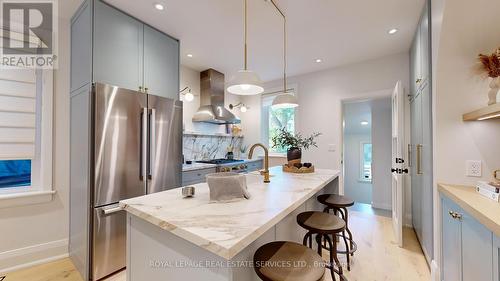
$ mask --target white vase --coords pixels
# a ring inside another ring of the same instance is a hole
[[[497,96],[500,89],[500,77],[497,77],[492,79],[489,85],[490,89],[488,93],[489,100],[488,105],[492,105],[497,103]]]

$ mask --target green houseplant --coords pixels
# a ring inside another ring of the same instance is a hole
[[[273,148],[283,148],[287,150],[287,160],[289,165],[292,165],[296,163],[301,163],[302,149],[307,150],[312,146],[317,147],[316,143],[315,138],[321,135],[321,133],[313,133],[308,137],[304,137],[299,133],[293,134],[285,129],[287,128],[280,128],[277,135],[272,138]]]

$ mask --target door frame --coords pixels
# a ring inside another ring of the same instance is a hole
[[[345,176],[344,163],[345,146],[344,143],[344,121],[345,123],[344,107],[346,103],[350,103],[371,101],[379,99],[388,98],[392,97],[393,88],[388,88],[390,89],[386,89],[373,92],[362,93],[354,97],[346,97],[340,99],[340,108],[341,106],[340,115],[340,124],[339,147],[340,152],[339,159],[339,168],[340,172],[339,181],[339,195],[345,195],[344,174]]]

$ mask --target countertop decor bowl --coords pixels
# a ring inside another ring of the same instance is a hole
[[[314,173],[315,171],[315,169],[313,165],[312,165],[309,167],[302,166],[301,168],[298,168],[294,166],[289,166],[288,164],[284,164],[282,168],[283,171],[289,173]]]
[[[241,199],[249,199],[250,195],[247,189],[246,177],[245,175],[232,172],[225,172],[221,173],[214,173],[206,175],[206,179],[209,187],[210,195],[210,202],[222,202],[233,201]]]

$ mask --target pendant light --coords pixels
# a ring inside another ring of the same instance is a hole
[[[284,34],[283,49],[283,67],[284,65],[283,74],[283,93],[274,98],[272,104],[272,108],[276,109],[277,108],[291,108],[298,107],[298,101],[295,95],[291,91],[287,90],[287,77],[286,73],[287,67],[287,42],[286,21],[286,17],[273,0],[270,1],[278,11],[283,17],[283,30]]]
[[[262,83],[257,73],[247,69],[247,0],[244,0],[244,69],[237,72],[230,80],[228,84],[227,91],[230,93],[238,95],[256,95],[262,93],[264,90]]]

